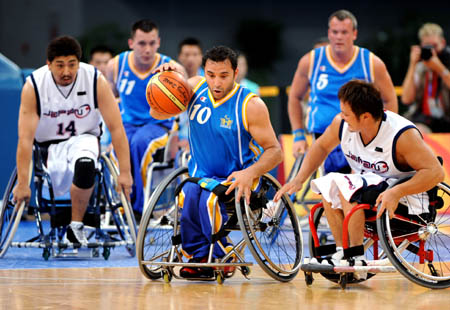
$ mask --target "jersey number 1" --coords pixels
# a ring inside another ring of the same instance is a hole
[[[72,120],[67,127],[64,128],[64,123],[59,123],[58,125],[58,129],[57,134],[60,135],[64,135],[68,132],[70,132],[70,136],[75,136],[76,134],[75,122]]]

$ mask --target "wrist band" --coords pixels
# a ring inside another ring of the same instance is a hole
[[[297,129],[292,132],[294,136],[294,142],[302,141],[306,140],[305,134],[305,130],[301,128],[299,129]]]

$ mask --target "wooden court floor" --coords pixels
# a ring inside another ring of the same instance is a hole
[[[440,290],[430,290],[414,284],[399,274],[380,274],[361,284],[350,286],[345,290],[317,275],[311,288],[305,285],[303,274],[299,274],[292,282],[282,283],[272,280],[258,267],[252,267],[251,281],[237,274],[220,286],[215,282],[197,282],[174,280],[169,284],[159,281],[151,281],[143,277],[138,268],[125,268],[55,269],[0,270],[0,309],[153,309],[234,309],[321,309],[328,310],[341,309],[350,310],[389,309],[404,310],[408,309],[441,310],[450,309],[450,289]]]

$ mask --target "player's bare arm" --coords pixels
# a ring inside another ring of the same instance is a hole
[[[398,113],[398,102],[393,83],[385,65],[381,59],[373,54],[374,60],[373,58],[374,72],[374,85],[377,87],[381,94],[382,100],[383,100],[385,109],[389,110],[393,112]]]
[[[402,133],[397,141],[396,151],[397,161],[401,167],[405,169],[410,168],[417,171],[411,179],[388,190],[379,195],[376,204],[381,204],[378,208],[378,215],[379,217],[386,208],[388,210],[391,218],[398,205],[399,198],[409,195],[424,192],[431,189],[436,184],[443,181],[445,176],[444,171],[438,160],[429,147],[424,141],[416,129],[409,129]]]
[[[112,142],[113,146],[119,162],[119,169],[120,173],[118,179],[118,186],[123,186],[126,195],[129,195],[133,181],[131,174],[131,168],[128,142],[121,119],[119,108],[115,101],[113,94],[106,80],[103,76],[99,76],[97,83],[97,87],[98,105],[102,116],[111,134]]]
[[[34,89],[30,82],[26,82],[22,90],[21,97],[21,103],[19,111],[18,134],[18,142],[16,159],[17,167],[17,184],[13,191],[14,199],[18,205],[23,201],[28,202],[31,195],[31,191],[28,183],[29,181],[29,169],[31,162],[34,137],[39,121],[39,117],[37,113],[37,103]]]
[[[301,103],[308,91],[309,85],[308,73],[309,69],[310,59],[310,52],[300,59],[297,69],[294,75],[293,81],[292,81],[288,99],[288,113],[291,125],[292,130],[300,129],[304,129],[303,118],[303,109]],[[306,140],[294,143],[293,148],[293,153],[296,158],[300,153],[304,153],[308,147],[306,141]]]
[[[283,153],[270,122],[269,113],[267,108],[263,101],[258,97],[253,97],[248,103],[246,113],[247,116],[248,130],[253,138],[264,150],[261,156],[257,162],[251,166],[243,170],[234,172],[228,177],[227,181],[234,181],[227,191],[227,193],[231,193],[236,188],[238,188],[238,198],[244,195],[248,204],[250,201],[251,187],[254,180],[275,167],[283,160]]]
[[[276,194],[274,200],[278,201],[284,193],[293,194],[302,188],[303,184],[320,166],[330,152],[340,143],[339,134],[339,130],[342,119],[342,117],[338,114],[324,132],[315,142],[311,147],[304,159],[299,171],[295,178],[290,182],[284,185]]]

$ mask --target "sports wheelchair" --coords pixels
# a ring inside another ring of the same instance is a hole
[[[174,128],[168,132],[167,141],[164,147],[157,151],[154,156],[154,160],[147,166],[146,177],[144,188],[144,205],[142,214],[145,213],[151,195],[158,185],[164,178],[166,176],[177,168],[180,167],[186,166],[189,158],[189,152],[181,149],[177,149],[176,143],[178,142],[178,130],[179,116],[174,120],[177,124]]]
[[[428,204],[428,211],[418,215],[410,215],[405,201],[401,201],[391,220],[387,210],[380,218],[376,219],[377,207],[367,204],[358,204],[344,217],[343,230],[343,238],[344,258],[338,266],[315,264],[311,264],[307,258],[301,268],[305,274],[306,285],[311,285],[314,279],[312,273],[319,273],[329,280],[339,284],[344,290],[347,284],[362,282],[372,277],[377,273],[398,271],[408,279],[415,283],[428,288],[450,288],[450,187],[444,183],[440,183],[427,193],[429,198],[421,200],[423,204],[422,211]],[[310,227],[309,248],[311,257],[315,257],[319,262],[336,251],[336,245],[325,238],[319,238],[324,220],[324,210],[321,202],[312,208],[309,218]],[[348,224],[351,217],[357,210],[364,210],[366,219],[364,233],[364,248],[367,261],[357,262],[351,258],[352,248],[349,247],[348,232]],[[366,275],[361,278],[357,273]]]
[[[302,246],[302,232],[294,209],[288,196],[284,195],[278,203],[273,202],[273,198],[280,185],[270,174],[263,175],[260,180],[260,191],[252,193],[250,206],[244,200],[238,201],[231,194],[231,199],[226,202],[229,218],[220,230],[211,232],[211,241],[208,259],[206,263],[199,263],[187,262],[183,256],[181,247],[180,224],[181,211],[178,194],[185,182],[195,182],[204,188],[201,180],[189,177],[187,167],[181,167],[174,171],[161,182],[153,193],[150,199],[139,228],[137,243],[137,253],[140,270],[148,278],[154,280],[162,278],[167,284],[174,277],[180,279],[179,268],[187,266],[192,267],[213,267],[215,275],[210,278],[192,279],[188,280],[216,280],[220,285],[227,278],[233,276],[237,268],[246,278],[250,273],[250,267],[254,264],[245,260],[245,250],[247,246],[258,265],[269,275],[276,280],[285,282],[293,279],[298,274],[303,255]],[[215,241],[226,236],[233,240],[233,247],[225,256],[219,259],[214,259],[212,254]],[[227,188],[221,184],[210,190],[217,195],[217,199],[222,199]],[[216,207],[211,218],[215,218]],[[214,222],[211,227],[216,227]]]
[[[33,174],[33,183],[34,189],[31,201],[34,197],[34,204],[27,205],[23,203],[19,205],[14,205],[12,193],[17,181],[17,169],[15,168],[11,176],[3,197],[0,213],[0,258],[5,255],[9,247],[31,248],[43,248],[42,257],[47,260],[51,257],[69,257],[78,255],[78,249],[87,247],[93,257],[98,257],[100,248],[103,248],[102,256],[105,260],[109,258],[111,248],[118,246],[125,246],[129,254],[133,257],[135,256],[135,244],[137,232],[136,224],[130,203],[126,198],[123,192],[116,192],[116,186],[118,174],[117,166],[104,152],[99,159],[99,167],[96,172],[96,181],[84,219],[86,232],[89,232],[87,246],[69,242],[66,237],[67,228],[71,220],[71,203],[69,194],[59,197],[55,197],[50,179],[43,161],[43,150],[35,143],[33,147],[33,160],[30,166],[30,179]],[[26,241],[18,241],[13,238],[23,217],[27,213],[34,216],[38,235]],[[46,212],[50,217],[50,227],[43,217]]]

